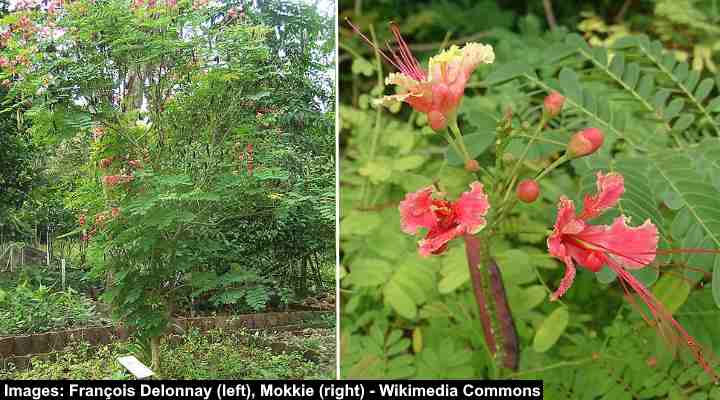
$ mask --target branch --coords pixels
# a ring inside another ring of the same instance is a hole
[[[614,18],[614,22],[617,23],[621,23],[623,20],[632,2],[632,0],[626,0],[618,13]]]
[[[551,0],[543,0],[543,4],[545,11],[546,18],[549,26],[551,30],[555,30],[557,28],[557,24],[555,16],[553,10]]]

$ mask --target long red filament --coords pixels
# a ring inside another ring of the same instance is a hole
[[[395,22],[391,23],[390,27],[398,44],[398,51],[393,50],[387,43],[387,45],[390,56],[381,50],[376,44],[360,31],[358,27],[353,24],[347,17],[346,21],[353,31],[357,34],[382,57],[403,74],[418,81],[424,81],[426,77],[417,60],[413,55],[409,47],[401,35],[399,28]]]
[[[399,46],[399,51],[405,63],[405,67],[407,68],[407,74],[417,80],[425,80],[425,75],[422,71],[417,60],[413,55],[409,47],[401,35],[399,27],[394,21],[390,25],[390,29],[391,29]]]
[[[720,377],[715,372],[704,357],[702,347],[696,343],[695,339],[690,335],[685,330],[653,295],[650,291],[631,274],[620,265],[613,260],[609,258],[607,263],[608,267],[612,269],[622,281],[626,282],[639,296],[646,304],[655,318],[661,323],[667,321],[682,338],[690,350],[697,361],[710,376],[716,381],[720,381]]]

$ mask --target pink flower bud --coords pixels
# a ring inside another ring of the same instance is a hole
[[[525,179],[520,182],[517,186],[516,190],[516,194],[519,200],[526,203],[531,203],[535,201],[539,196],[540,190],[538,183],[533,179]]]
[[[480,168],[479,163],[475,160],[467,160],[465,164],[465,170],[471,172],[477,172]]]
[[[556,91],[552,91],[549,95],[545,97],[544,102],[544,110],[547,115],[552,118],[560,114],[565,100],[565,97]]]
[[[436,131],[439,131],[443,129],[447,126],[447,119],[443,113],[436,111],[430,111],[427,115],[429,124],[432,129]]]
[[[587,128],[573,135],[568,143],[566,150],[567,153],[571,159],[582,157],[593,153],[599,149],[602,145],[604,140],[604,134],[598,128]]]
[[[85,225],[86,221],[86,216],[83,214],[81,214],[78,221],[81,226]]]

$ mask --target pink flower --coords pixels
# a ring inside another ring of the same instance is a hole
[[[563,196],[560,200],[554,230],[547,241],[550,254],[564,262],[566,266],[565,274],[558,288],[551,298],[555,300],[562,296],[573,283],[575,272],[574,262],[594,272],[598,272],[605,264],[614,269],[638,269],[644,267],[654,260],[658,241],[658,230],[648,219],[639,227],[629,227],[624,216],[617,217],[610,225],[590,225],[588,221],[602,214],[617,203],[624,191],[624,178],[616,173],[603,174],[598,171],[597,178],[598,193],[592,196],[585,195],[583,212],[576,216],[575,208],[572,201]]]
[[[104,213],[98,213],[95,218],[95,224],[99,226],[102,226],[107,219],[109,218],[107,212],[102,212]],[[94,228],[92,232],[91,230],[91,235],[94,230]]]
[[[238,14],[236,8],[233,7],[228,10],[228,16],[232,19],[236,18]]]
[[[176,7],[177,4],[177,0],[167,0],[166,3],[168,7],[172,8]]]
[[[62,7],[64,0],[51,0],[49,1],[47,10],[49,14],[54,14],[58,9]]]
[[[119,184],[123,184],[131,182],[135,178],[131,175],[109,175],[103,177],[103,182],[106,186],[111,187],[115,186]]]
[[[112,207],[111,210],[111,216],[114,217],[118,217],[116,216],[120,215],[120,208],[116,207]]]
[[[5,57],[0,57],[0,68],[5,68],[9,66],[10,65],[10,61]]]
[[[454,202],[432,197],[435,192],[434,186],[425,187],[416,192],[407,194],[404,200],[400,202],[399,209],[401,216],[401,229],[407,234],[416,234],[419,228],[427,228],[428,232],[425,238],[419,242],[419,252],[423,257],[432,254],[440,254],[446,250],[448,242],[454,238],[466,234],[474,234],[483,229],[486,224],[485,216],[490,207],[487,197],[480,182],[473,182],[470,186],[471,190],[461,194],[460,198]]]
[[[103,183],[107,186],[111,187],[117,185],[119,182],[119,176],[115,175],[111,175],[107,176],[103,176]]]
[[[136,169],[141,169],[143,168],[140,160],[136,159],[137,160],[131,160],[127,163],[131,166]]]
[[[104,169],[109,167],[112,163],[113,159],[113,157],[110,157],[100,160],[100,168]]]
[[[92,129],[93,138],[96,142],[97,141],[103,136],[105,132],[104,128],[100,127],[101,126],[97,126]]]
[[[399,47],[397,51],[388,48],[390,56],[383,52],[356,27],[350,23],[351,27],[384,58],[397,69],[399,73],[391,73],[386,79],[386,85],[398,85],[399,94],[379,98],[375,103],[388,106],[401,102],[407,103],[414,109],[427,115],[431,128],[437,131],[444,129],[455,116],[456,111],[462,99],[465,87],[471,75],[478,65],[482,63],[489,64],[494,62],[495,55],[492,46],[478,43],[467,43],[462,49],[454,45],[429,60],[428,71],[423,70],[402,37],[397,24],[391,24],[391,28]]]
[[[86,221],[86,216],[83,214],[82,213],[79,217],[78,221],[81,226],[85,225]]]

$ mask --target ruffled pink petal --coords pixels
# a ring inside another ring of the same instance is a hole
[[[657,227],[648,219],[641,225],[637,227],[631,227],[627,226],[625,218],[621,216],[615,219],[608,230],[608,237],[605,245],[608,254],[622,266],[628,269],[637,269],[645,267],[655,259],[659,237]]]
[[[426,257],[441,249],[451,240],[458,236],[462,235],[464,231],[459,227],[454,227],[441,232],[430,232],[427,237],[419,242],[419,254]]]
[[[576,270],[573,264],[572,260],[569,256],[563,258],[563,262],[565,263],[566,267],[564,276],[562,279],[558,288],[551,296],[551,301],[556,301],[565,294],[567,290],[571,287],[574,280],[576,274]]]
[[[617,173],[612,173],[604,174],[598,171],[597,176],[597,183],[598,193],[592,196],[586,195],[584,199],[584,205],[583,210],[579,218],[585,220],[594,218],[600,215],[617,204],[624,191],[624,180],[623,176]]]
[[[459,225],[458,228],[465,233],[474,234],[480,231],[486,224],[485,216],[489,210],[490,206],[487,196],[484,192],[482,183],[476,181],[470,184],[471,191],[462,193],[460,197],[453,205],[453,210],[456,216],[456,220]]]
[[[415,234],[420,227],[431,229],[437,224],[438,219],[432,209],[432,194],[434,190],[432,186],[428,186],[413,193],[408,193],[403,201],[400,202],[399,209],[401,216],[401,228],[403,232],[410,234]]]
[[[583,226],[578,226],[578,222],[583,223],[576,220],[574,203],[563,195],[558,204],[558,210],[556,220],[553,231],[547,240],[547,243],[550,254],[558,258],[563,259],[567,254],[564,242],[563,241],[563,234],[570,234],[579,232],[582,230]]]

